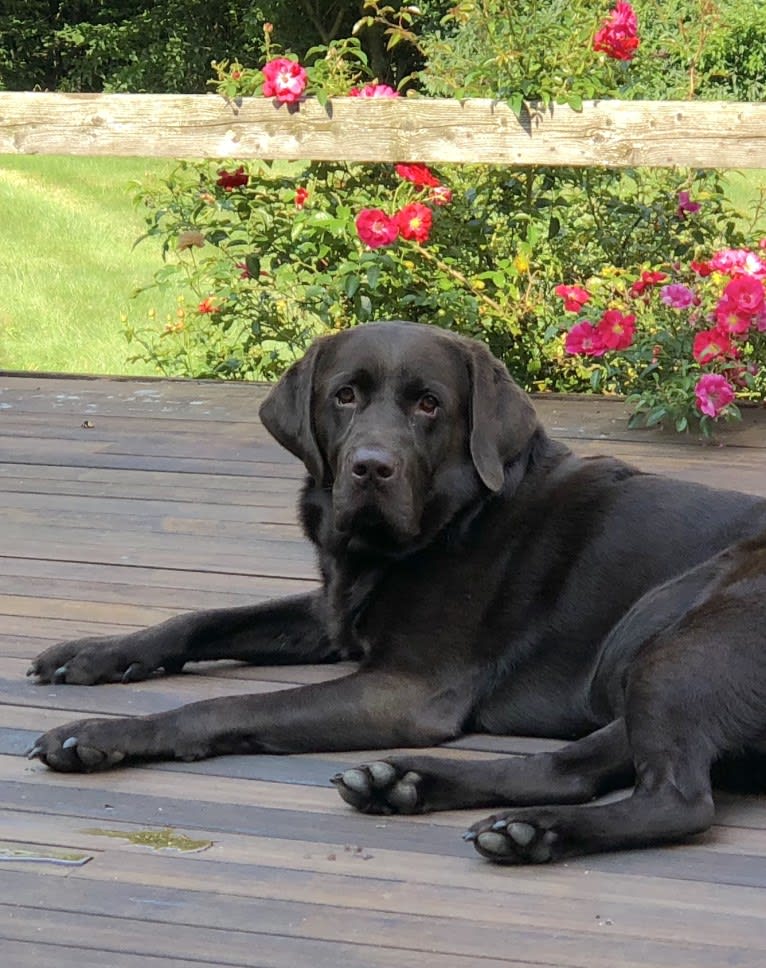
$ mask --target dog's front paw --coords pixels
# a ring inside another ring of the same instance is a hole
[[[492,861],[509,864],[536,864],[549,862],[560,855],[560,837],[550,819],[536,818],[522,812],[493,815],[474,824],[463,836],[466,841],[471,842],[482,856]]]
[[[161,667],[167,672],[180,671],[181,665],[174,665],[153,654],[156,650],[149,648],[134,635],[87,638],[58,644],[40,653],[31,663],[26,675],[36,677],[43,683],[89,685],[114,681],[131,682],[146,679]]]
[[[64,772],[92,772],[107,769],[120,763],[134,752],[135,741],[133,736],[136,720],[128,719],[87,719],[50,730],[39,737],[26,755],[31,759],[36,758],[52,769]]]
[[[336,787],[342,799],[361,812],[375,814],[411,814],[423,811],[423,803],[421,794],[422,776],[416,772],[399,768],[395,762],[381,760],[336,774],[331,781]]]

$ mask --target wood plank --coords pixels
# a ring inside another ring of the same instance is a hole
[[[303,471],[267,439],[254,420],[256,386],[26,378],[0,379],[0,479],[2,525],[0,571],[0,837],[20,844],[88,849],[95,859],[78,870],[0,861],[1,902],[12,930],[0,947],[39,968],[53,951],[58,964],[174,964],[299,964],[323,958],[360,965],[434,961],[445,968],[529,962],[565,968],[738,964],[754,968],[764,962],[766,800],[719,795],[717,824],[710,832],[676,847],[590,857],[542,868],[504,870],[484,863],[458,837],[465,825],[487,811],[474,810],[411,818],[366,818],[346,808],[327,783],[333,772],[387,752],[223,757],[195,763],[162,763],[86,776],[59,775],[21,757],[39,732],[88,715],[137,715],[216,695],[257,694],[347,673],[351,665],[256,668],[230,662],[194,664],[181,676],[103,687],[38,686],[23,677],[30,656],[55,641],[80,634],[127,630],[189,607],[238,604],[316,586],[315,581],[281,572],[314,574],[311,550],[297,535],[292,510]],[[762,492],[766,486],[766,424],[762,410],[724,447],[709,447],[624,429],[622,403],[549,398],[539,403],[548,427],[582,453],[616,452],[645,469]],[[201,855],[169,855],[83,832],[89,826],[134,831],[170,824],[216,843]],[[472,735],[434,751],[434,755],[470,760],[556,748],[560,743],[532,738]],[[80,430],[84,409],[99,420],[94,434]],[[262,936],[273,941],[272,962],[260,958]]]
[[[377,99],[335,98],[324,107],[311,97],[292,108],[261,97],[227,101],[218,96],[30,93],[0,92],[0,152],[11,153],[197,158],[255,158],[371,162],[482,162],[486,164],[630,167],[634,165],[751,168],[766,168],[766,105],[730,102],[611,101],[587,102],[580,112],[558,105],[517,118],[505,103],[487,99]]]
[[[110,534],[108,542],[98,540],[85,529],[37,526],[32,533],[20,527],[6,525],[3,532],[6,557],[15,555],[20,558],[111,564],[115,562],[140,568],[180,570],[258,576],[274,579],[316,579],[317,575],[311,552],[297,550],[291,555],[259,555],[247,551],[239,552],[234,545],[212,545],[211,540],[202,541],[193,537],[175,534],[171,540],[162,535]]]
[[[165,948],[162,941],[155,950],[191,954],[196,942],[203,957],[210,958],[210,944],[225,937],[242,942],[222,945],[227,956],[241,957],[259,948],[267,924],[269,938],[280,937],[317,944],[352,944],[400,958],[415,956],[418,965],[432,963],[429,958],[457,957],[504,959],[508,954],[508,933],[513,932],[513,955],[524,963],[580,965],[583,946],[589,950],[590,964],[613,968],[615,947],[620,947],[624,965],[666,965],[719,968],[722,963],[742,964],[741,958],[763,956],[763,947],[757,944],[757,931],[745,928],[748,919],[733,917],[730,933],[721,922],[704,932],[711,942],[686,937],[681,917],[675,939],[648,939],[638,927],[634,935],[620,930],[620,919],[610,918],[607,931],[601,918],[582,916],[575,930],[562,927],[553,935],[530,924],[527,915],[516,916],[512,905],[495,922],[482,918],[468,923],[435,912],[427,917],[397,912],[396,931],[392,931],[388,913],[354,907],[345,918],[343,909],[330,903],[290,902],[223,896],[217,902],[218,919],[214,926],[194,890],[142,890],[144,905],[137,904],[132,884],[88,883],[87,868],[69,875],[64,898],[54,878],[38,887],[54,924],[70,919],[65,937],[75,941],[74,926],[80,927],[81,943],[91,943],[112,917],[140,919],[152,925],[152,940],[176,937],[176,948]],[[13,924],[23,938],[37,910],[29,904],[35,885],[21,872],[10,881],[22,898],[12,906],[0,905],[0,924],[4,910],[13,912]],[[656,927],[651,917],[645,929]],[[694,919],[702,928],[704,917]]]
[[[105,955],[103,951],[95,950],[87,950],[82,947],[65,945],[55,941],[39,940],[39,931],[35,941],[15,941],[4,937],[2,945],[2,952],[7,964],[16,968],[61,968],[66,965],[76,965],[80,968],[105,968]],[[196,958],[192,961],[183,959],[127,954],[121,951],[110,951],[108,958],[109,968],[188,968],[192,965],[202,968],[206,965],[216,968],[222,963],[218,959],[208,962]],[[235,962],[229,961],[229,965],[234,966]]]
[[[321,896],[351,907],[375,908],[421,914],[442,913],[448,903],[456,918],[495,920],[507,906],[524,905],[515,911],[532,915],[543,926],[549,908],[553,897],[562,903],[564,919],[579,903],[631,905],[635,912],[621,917],[623,930],[634,916],[641,924],[641,907],[656,919],[690,912],[726,918],[730,915],[757,918],[763,915],[762,894],[756,887],[646,877],[593,870],[584,862],[515,870],[491,868],[477,858],[451,857],[380,847],[358,851],[359,844],[341,842],[329,847],[310,840],[277,839],[255,833],[236,833],[199,829],[177,830],[180,835],[212,842],[211,849],[181,855],[173,851],[154,851],[130,840],[138,834],[150,829],[164,829],[162,824],[111,822],[104,828],[88,826],[83,819],[4,810],[6,838],[32,847],[41,846],[94,854],[109,861],[114,880],[120,879],[120,866],[125,853],[133,855],[131,873],[138,878],[142,869],[162,878],[168,865],[175,871],[183,865],[185,886],[206,874],[217,861],[229,865],[230,874],[220,893],[296,901],[312,900],[313,875],[321,875]],[[764,833],[716,828],[717,839],[739,837],[762,856]],[[607,910],[586,906],[580,927],[587,927],[596,911],[607,917]],[[103,878],[103,873],[92,866],[81,872],[83,877]],[[500,870],[491,880],[491,897],[487,897],[487,870]],[[115,836],[93,833],[107,828]],[[719,852],[727,853],[731,848],[725,844]],[[487,904],[485,915],[476,907]],[[719,848],[706,845],[705,852]]]
[[[316,968],[336,968],[340,964],[353,968],[398,968],[411,950],[403,947],[375,947],[365,944],[361,935],[349,942],[337,942],[308,933],[302,938],[295,928],[289,937],[269,931],[268,908],[264,913],[264,929],[258,932],[239,929],[199,928],[194,923],[166,924],[154,919],[151,911],[141,910],[141,917],[91,915],[65,909],[41,911],[34,907],[18,905],[0,905],[0,936],[17,942],[39,937],[41,927],[61,945],[105,952],[110,957],[112,951],[144,955],[177,956],[193,964],[199,959],[221,965],[245,965],[257,968],[295,968],[295,964],[310,964]],[[465,957],[440,952],[418,951],[417,962],[424,968],[469,968],[476,963]],[[498,959],[487,959],[487,968],[515,962]],[[320,927],[312,925],[312,930],[321,934]]]

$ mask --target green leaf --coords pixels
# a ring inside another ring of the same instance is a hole
[[[646,427],[652,427],[658,425],[668,414],[667,409],[663,404],[649,411],[646,418]]]

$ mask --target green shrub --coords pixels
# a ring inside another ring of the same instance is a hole
[[[595,359],[565,351],[569,323],[554,292],[561,284],[584,283],[624,308],[629,288],[649,268],[673,276],[678,265],[708,259],[719,249],[752,243],[761,209],[744,218],[728,204],[719,173],[698,171],[529,168],[515,170],[477,165],[442,166],[435,172],[399,174],[390,166],[351,166],[338,163],[305,166],[182,164],[168,181],[140,192],[148,211],[148,234],[162,238],[167,261],[153,283],[185,293],[176,317],[151,326],[132,324],[127,332],[141,358],[170,374],[248,379],[277,376],[316,334],[380,318],[402,317],[436,324],[484,339],[527,389],[590,390],[637,394],[636,408],[653,422],[668,417],[681,429],[700,417],[694,391],[702,371],[691,355],[690,335],[669,327],[666,342],[656,332],[671,319],[662,306],[641,305],[641,325],[633,351]],[[419,82],[436,94],[503,96],[519,111],[530,98],[578,104],[586,96],[663,94],[714,83],[708,44],[734,35],[714,19],[699,25],[692,15],[702,5],[682,2],[674,33],[669,4],[650,19],[635,60],[610,58],[593,50],[592,37],[609,8],[588,3],[515,3],[512,10],[499,0],[463,0],[427,36],[414,33],[414,16],[376,5],[367,19],[385,25],[390,43],[415,45],[429,60]],[[371,78],[366,53],[353,39],[311,52],[308,93],[336,95]],[[218,68],[218,89],[229,96],[260,92],[261,71],[223,62]],[[753,373],[765,350],[759,336],[742,348],[751,369],[740,381],[740,395],[757,395],[763,387]],[[376,213],[383,230],[398,220],[398,228],[379,246],[356,221],[360,213]],[[402,229],[402,211],[413,204],[419,227]],[[678,202],[690,197],[701,207],[691,215]],[[664,345],[662,366],[652,362],[653,347]],[[266,56],[280,56],[267,31]],[[668,362],[677,353],[683,380]],[[661,396],[672,385],[672,401]]]

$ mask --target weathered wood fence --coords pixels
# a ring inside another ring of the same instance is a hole
[[[485,99],[333,99],[324,107],[311,98],[294,108],[257,97],[230,102],[216,95],[163,95],[24,93],[0,93],[0,153],[261,159],[344,160],[351,162],[477,162],[512,165],[610,166],[685,166],[707,168],[766,168],[766,103],[606,101],[586,103],[581,113],[559,105],[517,118],[506,104]]]

